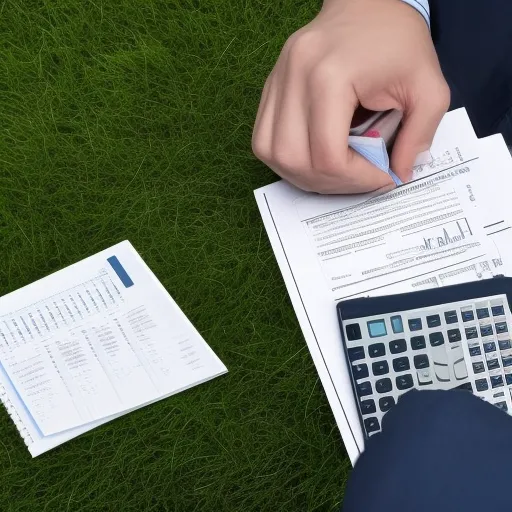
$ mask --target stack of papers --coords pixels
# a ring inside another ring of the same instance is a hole
[[[123,242],[26,287],[0,298],[0,397],[22,436],[32,456],[36,456],[95,427],[131,411],[174,394],[225,373],[226,368],[191,324],[129,242]]]
[[[506,206],[508,191],[512,190],[512,158],[501,134],[478,140],[465,110],[461,109],[446,114],[431,146],[429,162],[415,167],[412,182],[383,195],[325,196],[304,192],[283,181],[255,190],[258,206],[300,324],[348,452],[353,464],[364,448],[363,436],[344,356],[336,313],[336,305],[339,300],[361,296],[372,296],[415,291],[510,274],[512,263],[512,215]]]

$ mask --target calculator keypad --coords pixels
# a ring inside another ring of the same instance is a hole
[[[370,436],[380,431],[383,417],[396,403],[400,395],[413,388],[424,389],[450,389],[457,388],[468,391],[512,414],[512,345],[509,328],[512,319],[506,296],[501,295],[448,304],[433,307],[353,320],[344,325],[348,359],[355,385],[365,435]]]

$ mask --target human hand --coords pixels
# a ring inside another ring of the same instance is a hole
[[[427,25],[423,17],[414,9],[400,0],[325,0],[322,10],[313,21],[290,37],[265,85],[253,132],[253,150],[255,155],[282,177],[304,190],[326,193],[361,193],[394,186],[391,178],[348,147],[348,135],[354,111],[360,105],[372,111],[401,110],[404,117],[392,151],[391,168],[404,182],[409,179],[416,156],[429,148],[440,121],[449,107],[450,92],[442,73]]]

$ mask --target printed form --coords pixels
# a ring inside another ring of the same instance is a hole
[[[215,377],[228,371],[202,338],[130,244],[124,242],[8,295],[0,298],[0,381],[1,397],[13,410],[32,454],[36,455],[110,419]]]
[[[510,220],[505,219],[496,204],[496,190],[488,183],[510,182],[512,171],[510,154],[501,136],[478,141],[464,109],[446,114],[431,148],[432,161],[415,169],[415,181],[380,196],[322,196],[301,191],[283,181],[258,189],[255,194],[264,223],[302,329],[343,438],[348,453],[353,463],[363,450],[364,442],[342,347],[335,307],[338,301],[353,297],[407,292],[486,278],[505,272],[505,264],[510,246]]]

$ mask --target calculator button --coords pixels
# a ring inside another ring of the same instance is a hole
[[[498,340],[498,342],[500,350],[506,350],[511,348],[511,340]]]
[[[425,337],[423,336],[413,336],[415,337],[411,337],[411,346],[413,350],[420,350],[425,348],[426,346]]]
[[[437,315],[431,315],[426,317],[428,327],[433,328],[438,327],[441,325],[441,321],[440,316],[436,314]]]
[[[490,336],[494,334],[493,333],[492,325],[485,325],[487,326],[482,326],[480,329],[481,335],[482,337],[486,336]]]
[[[364,400],[360,402],[361,414],[364,415],[371,414],[376,412],[376,406],[374,400],[370,399],[368,400]]]
[[[477,346],[473,347],[469,347],[469,352],[470,356],[476,356],[481,355],[481,350],[480,346]]]
[[[500,375],[496,376],[492,376],[490,377],[491,383],[492,388],[496,388],[502,386],[503,386],[503,377]]]
[[[488,308],[480,308],[476,310],[477,316],[478,319],[482,319],[490,317]]]
[[[500,367],[498,359],[492,359],[494,360],[487,361],[487,366],[489,370],[492,370]]]
[[[368,349],[369,355],[371,358],[380,357],[385,355],[385,347],[383,343],[377,343],[375,344],[369,345]]]
[[[453,366],[453,370],[456,380],[462,380],[467,378],[468,374],[466,363],[464,357],[454,361]]]
[[[442,333],[440,332],[434,332],[429,335],[429,337],[430,343],[432,347],[436,347],[444,344],[444,338]]]
[[[368,321],[367,323],[369,335],[373,338],[387,335],[387,331],[386,327],[385,320],[381,319],[380,320]]]
[[[430,368],[426,368],[419,371],[417,373],[418,382],[419,386],[423,386],[432,384],[433,382]]]
[[[444,314],[446,323],[449,324],[457,323],[458,321],[457,312],[454,310],[443,313]]]
[[[381,411],[382,412],[386,412],[391,409],[392,406],[395,405],[395,401],[393,397],[391,396],[387,396],[389,397],[383,397],[379,399],[379,407]]]
[[[374,432],[376,432],[380,430],[379,420],[375,417],[371,417],[373,418],[368,418],[364,420],[364,423],[365,429],[368,434]]]
[[[420,355],[414,356],[414,365],[416,369],[421,369],[429,367],[430,363],[429,362],[428,356],[424,354]]]
[[[488,388],[488,381],[485,379],[479,379],[475,381],[476,388],[478,392],[486,391]]]
[[[411,388],[414,384],[413,380],[412,375],[408,374],[405,375],[396,377],[396,385],[399,390],[403,390]]]
[[[463,322],[466,322],[474,320],[474,314],[472,310],[467,310],[469,311],[462,311],[461,314]]]
[[[352,372],[355,379],[356,380],[358,380],[369,377],[369,373],[368,366],[365,364],[359,364],[357,365],[353,365],[352,368]]]
[[[357,387],[357,393],[359,397],[367,396],[372,394],[372,389],[371,382],[367,381],[356,385],[358,386]]]
[[[461,334],[459,329],[451,329],[447,331],[448,339],[450,343],[461,341]]]
[[[378,376],[386,374],[389,372],[389,368],[388,363],[387,361],[382,361],[378,362],[372,363],[372,369],[373,375]]]
[[[507,412],[508,410],[507,406],[505,401],[501,401],[503,402],[498,402],[494,404],[495,406],[504,411]]]
[[[501,316],[505,314],[504,310],[504,306],[500,305],[501,306],[495,306],[491,308],[493,316]]]
[[[495,324],[496,332],[498,334],[508,332],[508,327],[506,323],[507,322],[500,322]]]
[[[473,390],[473,388],[471,382],[467,382],[465,383],[460,385],[455,388],[455,389],[468,391],[472,392]]]
[[[362,337],[360,326],[359,324],[355,323],[354,324],[350,324],[346,326],[346,332],[348,341],[353,341],[361,339]]]
[[[400,357],[402,358],[397,358],[393,360],[393,368],[395,372],[399,372],[403,371],[408,370],[410,369],[410,365],[409,360],[407,357]]]
[[[475,362],[471,365],[473,365],[473,372],[476,373],[480,373],[484,371],[485,370],[484,363],[482,362]]]
[[[409,319],[408,322],[410,331],[414,331],[421,330],[422,328],[422,322],[420,318],[416,318],[414,319]]]
[[[502,360],[503,367],[507,367],[512,366],[512,356],[507,356],[509,357],[503,357]]]
[[[496,345],[494,341],[490,342],[487,342],[483,344],[484,352],[487,353],[493,352],[496,351]]]
[[[404,332],[404,329],[402,320],[401,316],[397,315],[396,316],[392,316],[390,320],[391,322],[392,329],[395,334]]]
[[[365,353],[364,348],[365,347],[362,346],[358,347],[348,348],[348,356],[350,361],[353,362],[357,360],[364,359],[365,357]]]
[[[476,327],[469,327],[471,328],[466,328],[465,331],[466,339],[471,339],[478,338],[478,332]]]
[[[388,378],[384,378],[377,381],[376,380],[375,387],[377,392],[381,394],[389,392],[392,388],[392,384],[390,379]]]
[[[398,339],[389,342],[389,349],[392,354],[395,354],[405,352],[407,349],[407,344],[405,340],[406,339]]]
[[[505,376],[507,386],[508,385],[512,385],[512,374],[507,374]]]

